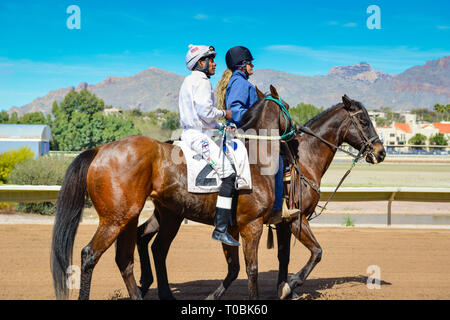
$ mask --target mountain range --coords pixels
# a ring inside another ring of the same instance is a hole
[[[363,62],[349,66],[338,66],[331,68],[327,75],[309,76],[304,76],[268,69],[257,69],[249,80],[263,91],[267,91],[271,84],[277,88],[279,94],[289,105],[294,106],[301,102],[312,104],[318,107],[322,106],[326,108],[339,102],[344,94],[363,103],[369,109],[375,109],[384,106],[389,106],[394,110],[408,110],[414,108],[431,108],[435,103],[450,104],[450,56],[428,61],[424,65],[414,66],[399,74],[388,74],[380,70],[375,71],[370,64]],[[137,108],[143,111],[151,111],[159,108],[178,111],[178,91],[185,77],[153,67],[129,77],[109,77],[97,84],[90,84],[83,82],[75,86],[53,90],[46,95],[35,99],[30,103],[21,107],[11,107],[8,113],[16,112],[20,115],[25,113],[41,111],[46,114],[50,112],[54,101],[61,102],[66,94],[72,90],[80,91],[85,88],[103,99],[106,105],[127,109]]]
[[[251,80],[259,88],[267,89],[271,83],[276,87],[280,96],[292,106],[300,102],[308,103],[317,106],[329,107],[341,101],[341,97],[346,94],[353,99],[360,101],[369,109],[376,109],[382,106],[388,106],[395,110],[409,110],[413,108],[432,108],[436,103],[445,104],[450,104],[450,56],[435,60],[427,61],[425,65],[415,66],[399,74],[388,74],[382,71],[376,71],[367,63],[362,62],[352,66],[341,66],[331,68],[328,75],[309,77],[271,70],[257,70]]]

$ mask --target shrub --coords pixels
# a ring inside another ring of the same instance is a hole
[[[425,145],[427,140],[427,137],[425,135],[418,133],[408,140],[409,144],[416,145]]]
[[[429,140],[431,145],[438,145],[445,146],[449,143],[448,142],[443,133],[438,133],[432,136],[431,136]]]
[[[61,185],[63,181],[65,173],[68,167],[73,160],[73,158],[65,157],[53,157],[45,156],[25,161],[16,166],[12,171],[8,179],[8,183],[22,185]]]
[[[34,155],[34,154],[29,147],[23,147],[17,150],[13,150],[0,154],[0,184],[6,184],[8,176],[15,166],[28,159],[31,159]]]
[[[46,156],[35,159],[28,160],[21,163],[14,168],[9,175],[8,182],[12,184],[25,185],[61,185],[63,181],[67,168],[73,159],[72,158],[58,157],[50,157]],[[38,202],[36,203],[21,203],[16,207],[16,211],[31,213],[37,213],[47,215],[55,213],[56,203],[52,202]]]

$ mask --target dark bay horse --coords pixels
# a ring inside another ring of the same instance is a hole
[[[160,229],[152,247],[158,283],[158,291],[160,299],[174,299],[168,284],[165,260],[171,243],[178,231],[180,225],[184,218],[213,225],[217,197],[218,193],[208,194],[195,194],[187,192],[186,163],[174,163],[173,157],[183,155],[179,147],[141,136],[133,136],[94,148],[81,153],[71,164],[67,170],[58,198],[52,242],[51,265],[56,298],[68,298],[67,272],[72,260],[73,243],[80,220],[86,194],[88,194],[99,216],[99,224],[97,230],[88,245],[83,248],[81,254],[81,273],[79,299],[88,299],[93,271],[102,254],[116,241],[116,262],[121,273],[131,299],[141,299],[141,293],[136,284],[133,272],[134,260],[134,251],[136,243],[138,218],[148,196],[154,201],[155,211],[159,217]],[[253,190],[240,190],[237,204],[237,213],[230,232],[235,238],[241,234],[249,283],[250,299],[258,298],[257,277],[257,253],[264,222],[268,219],[274,200],[274,176],[276,169],[272,170],[274,174],[262,174],[263,169],[271,168],[277,162],[280,142],[276,141],[274,151],[272,145],[261,152],[262,145],[257,145],[255,165],[251,165]],[[246,124],[242,129],[270,130],[278,135],[289,130],[277,103],[262,96],[259,91],[260,98],[246,117]],[[231,261],[237,261],[238,251],[224,246],[225,253]],[[271,96],[275,99],[279,99],[276,89],[271,86]],[[235,279],[236,272],[232,272],[231,281]],[[237,268],[232,262],[230,269]]]
[[[277,284],[280,300],[289,297],[295,288],[302,285],[315,266],[321,260],[322,252],[320,245],[312,233],[307,217],[314,212],[320,197],[310,183],[305,183],[302,192],[302,215],[297,219],[289,223],[284,222],[276,225],[278,250],[279,270]],[[366,161],[373,164],[382,162],[387,154],[375,130],[365,107],[359,102],[351,99],[344,95],[343,102],[332,107],[319,114],[305,123],[308,128],[318,136],[337,146],[345,142],[360,151],[370,145],[372,149],[367,153]],[[321,180],[332,161],[337,150],[324,143],[315,137],[307,134],[302,134],[289,142],[289,146],[295,155],[303,175],[314,185],[320,188]],[[305,247],[309,249],[311,255],[306,265],[287,282],[288,268],[290,252],[290,242],[291,234],[295,235]]]
[[[334,157],[336,150],[313,136],[305,134],[297,134],[288,143],[290,149],[303,174],[310,184],[305,183],[301,190],[301,217],[289,223],[285,222],[278,224],[276,228],[278,247],[279,271],[277,284],[280,298],[287,298],[295,287],[301,285],[321,258],[322,250],[311,230],[307,218],[315,209],[320,197],[318,193],[312,186],[320,187],[321,180]],[[360,103],[344,96],[342,102],[326,110],[308,121],[305,125],[318,136],[337,146],[345,142],[360,151],[370,146],[365,160],[370,163],[382,162],[386,154],[383,146],[373,126],[365,107]],[[137,242],[141,265],[141,286],[144,295],[153,281],[148,251],[148,244],[154,235],[167,226],[159,226],[160,212],[155,209],[155,214],[139,227]],[[287,283],[287,279],[290,250],[290,242],[291,232],[311,251],[311,257],[305,266]],[[225,279],[216,291],[211,294],[207,299],[220,299],[233,280],[237,278],[239,271],[238,247],[230,247],[223,245],[226,260],[228,264],[228,272]],[[158,247],[161,243],[155,241],[152,245],[153,254],[158,251]],[[239,235],[239,231],[234,228],[232,233],[236,240]],[[270,207],[274,204],[270,202]]]

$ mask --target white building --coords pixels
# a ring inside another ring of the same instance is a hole
[[[438,133],[442,133],[450,143],[450,122],[445,122],[426,124],[418,124],[415,120],[415,115],[407,115],[405,117],[406,123],[398,123],[394,122],[391,126],[376,127],[377,133],[385,146],[396,146],[409,145],[408,141],[415,135],[419,133],[427,137],[427,145],[429,145],[429,138]]]

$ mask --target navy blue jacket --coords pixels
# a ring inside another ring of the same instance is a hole
[[[243,115],[258,99],[255,86],[248,81],[248,77],[242,72],[240,70],[236,70],[231,77],[226,89],[225,102],[227,109],[232,111],[232,118],[231,122],[235,124],[238,129],[242,126],[241,120]]]

